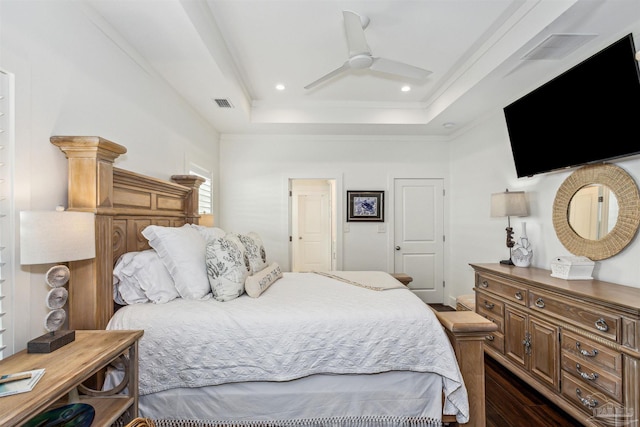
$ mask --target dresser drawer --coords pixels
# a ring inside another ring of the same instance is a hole
[[[476,286],[480,290],[485,290],[516,303],[525,306],[527,299],[527,288],[524,286],[519,286],[514,282],[509,282],[496,276],[494,276],[487,274],[478,274]]]
[[[476,297],[476,311],[485,314],[491,314],[495,316],[504,317],[504,303],[492,297],[485,293],[481,292],[477,292]]]
[[[620,403],[622,400],[622,381],[620,377],[614,375],[600,367],[583,360],[568,352],[563,352],[561,358],[562,369],[575,377],[578,383],[583,383],[602,391]]]
[[[498,331],[494,331],[486,335],[484,343],[500,352],[502,355],[504,352],[504,335]]]
[[[561,336],[561,347],[563,353],[569,353],[575,356],[578,360],[582,360],[606,370],[619,378],[622,374],[622,357],[621,353],[603,346],[596,342],[591,340],[566,331],[562,331]]]
[[[613,413],[623,413],[623,407],[614,400],[610,398],[600,391],[588,385],[573,377],[568,373],[562,370],[562,388],[561,392],[563,396],[573,403],[588,415],[592,416],[605,415]]]
[[[556,317],[578,325],[590,332],[597,334],[614,341],[619,342],[619,334],[621,321],[621,317],[605,312],[601,308],[595,309],[579,302],[570,300],[566,298],[559,298],[551,294],[536,290],[529,291],[529,307],[546,315],[550,314]]]

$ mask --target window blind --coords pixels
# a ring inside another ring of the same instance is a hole
[[[13,140],[14,126],[12,76],[0,70],[0,359],[5,358],[5,352],[13,354],[13,348],[6,345],[12,341],[7,339],[7,335],[13,335],[6,332],[13,322],[10,303],[14,299],[12,294],[14,273],[13,260],[14,248],[12,235],[13,225],[13,182]]]

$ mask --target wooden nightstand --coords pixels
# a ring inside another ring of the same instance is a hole
[[[120,420],[124,425],[137,416],[138,408],[138,342],[144,331],[95,331],[77,330],[75,341],[50,353],[41,354],[22,351],[0,361],[0,372],[5,374],[43,368],[46,372],[32,391],[0,398],[0,425],[7,427],[21,425],[37,415],[49,409],[69,403],[69,398],[77,390],[79,394],[79,402],[90,404],[96,411],[93,426],[108,426]],[[110,391],[101,391],[91,390],[82,384],[111,363],[119,358],[123,359],[128,370],[124,383]],[[125,385],[128,391],[126,394],[117,394]]]
[[[401,282],[403,285],[408,286],[411,281],[412,283],[412,277],[404,273],[392,273],[391,275],[397,280]]]

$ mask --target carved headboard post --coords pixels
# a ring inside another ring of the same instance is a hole
[[[191,175],[172,175],[171,177],[172,181],[192,189],[191,193],[188,197],[185,208],[186,210],[186,222],[198,225],[200,216],[198,211],[199,203],[199,192],[198,190],[200,186],[205,180],[199,176]]]
[[[113,313],[112,305],[103,304],[99,301],[112,301],[112,267],[113,237],[112,232],[113,210],[113,164],[115,159],[127,151],[125,147],[102,138],[94,136],[52,136],[50,141],[64,152],[68,160],[68,210],[94,212],[96,216],[96,258],[91,260],[75,261],[69,263],[71,273],[69,291],[69,328],[74,329],[104,329]]]

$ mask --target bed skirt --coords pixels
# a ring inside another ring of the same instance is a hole
[[[262,421],[226,422],[194,420],[175,420],[171,419],[163,420],[154,420],[156,427],[264,427],[399,427],[403,426],[412,427],[431,427],[442,426],[442,421],[427,418],[385,417],[362,417],[352,418],[340,417],[338,418],[324,418],[291,420],[271,421],[266,422]]]

